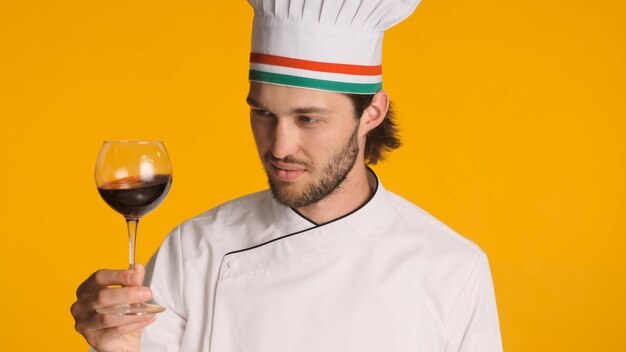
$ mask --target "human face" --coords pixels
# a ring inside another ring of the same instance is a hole
[[[346,179],[360,155],[358,132],[359,124],[354,114],[354,109],[350,99],[343,94],[257,83],[251,83],[250,92],[247,100],[251,109],[250,116],[252,129],[260,157],[266,171],[272,193],[278,202],[294,208],[299,208],[319,202],[339,188]]]

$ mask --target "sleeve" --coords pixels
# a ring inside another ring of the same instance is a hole
[[[183,297],[183,277],[182,250],[180,239],[180,226],[170,233],[161,246],[146,265],[146,275],[143,284],[150,287],[153,293],[152,303],[159,304],[167,309],[163,312],[158,314],[155,322],[144,329],[141,340],[141,350],[153,352],[175,352],[179,351],[186,325],[186,312]]]
[[[449,341],[444,352],[499,352],[503,351],[498,316],[493,285],[487,257],[481,252],[468,278],[463,286],[447,321],[447,330],[449,334]]]

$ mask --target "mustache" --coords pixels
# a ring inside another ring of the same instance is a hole
[[[276,158],[271,152],[267,152],[266,154],[265,152],[264,158],[266,162],[280,162],[297,165],[306,167],[310,165],[309,164],[306,160],[299,159],[291,155],[286,156],[283,158]]]

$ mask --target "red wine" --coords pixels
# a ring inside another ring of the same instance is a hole
[[[160,204],[169,190],[172,180],[171,176],[163,174],[158,174],[150,181],[143,181],[137,176],[124,178],[116,180],[103,184],[98,190],[101,196],[106,202],[110,206],[115,210],[128,218],[138,218],[146,214]]]

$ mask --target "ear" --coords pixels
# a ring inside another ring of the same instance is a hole
[[[374,96],[371,103],[364,111],[361,117],[360,122],[360,128],[359,135],[364,136],[372,130],[382,123],[387,113],[389,106],[389,98],[386,92],[382,91],[378,91]]]

